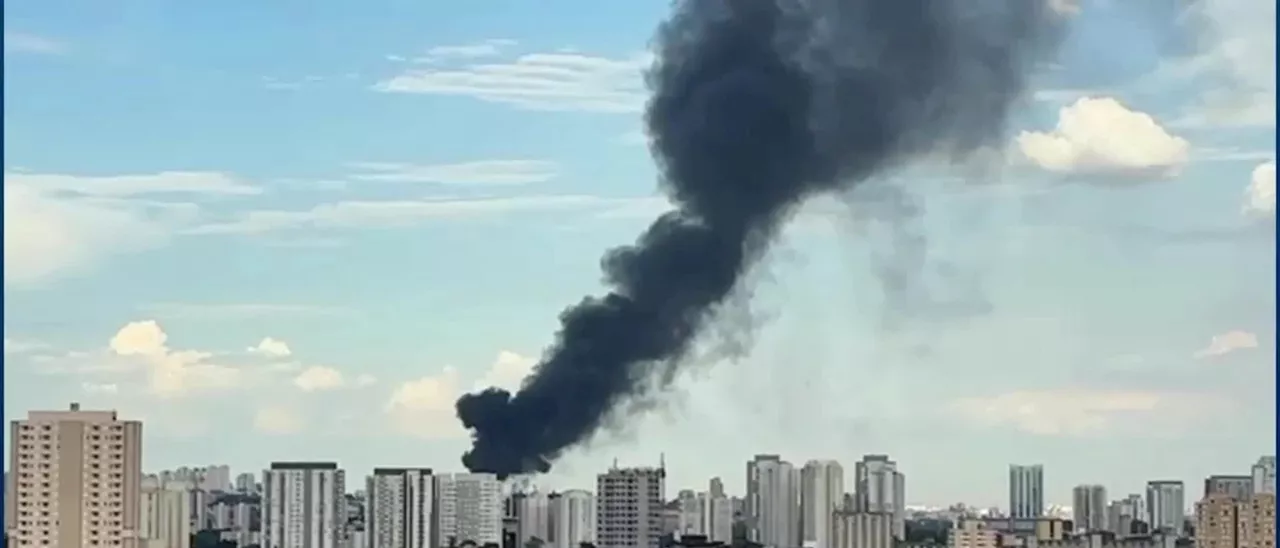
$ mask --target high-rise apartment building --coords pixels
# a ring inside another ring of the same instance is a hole
[[[1253,493],[1253,477],[1248,475],[1213,475],[1205,479],[1202,499],[1215,494],[1220,494],[1243,500],[1248,499]]]
[[[705,535],[703,522],[702,499],[693,490],[681,490],[676,496],[677,516],[677,522],[675,532],[677,539],[690,535]]]
[[[377,548],[433,548],[432,522],[434,497],[434,484],[433,473],[430,468],[375,468],[366,481],[363,523],[365,536]]]
[[[1259,493],[1243,499],[1220,493],[1215,493],[1207,496],[1196,504],[1196,544],[1198,548],[1275,548],[1276,531],[1275,522],[1275,495],[1271,493]]]
[[[894,544],[894,519],[892,514],[879,512],[867,512],[859,511],[855,512],[839,511],[832,516],[831,548],[892,548]]]
[[[845,492],[843,469],[838,462],[831,460],[813,460],[806,463],[801,472],[801,494],[802,540],[804,545],[820,548],[832,548],[833,514],[842,505]]]
[[[663,513],[665,502],[665,471],[664,467],[652,468],[615,468],[597,476],[597,547],[602,548],[658,548],[663,532]]]
[[[595,497],[591,492],[583,490],[571,490],[551,496],[551,516],[554,524],[553,539],[555,548],[577,548],[584,543],[596,544],[596,518]]]
[[[1072,507],[1073,519],[1073,525],[1076,532],[1091,532],[1108,530],[1108,503],[1105,487],[1100,485],[1080,485],[1073,488],[1073,503]]]
[[[443,474],[435,476],[435,547],[442,548],[460,545],[469,541],[481,546],[487,543],[502,543],[503,498],[502,484],[495,475],[486,473],[458,473],[454,474]]]
[[[147,548],[189,548],[193,512],[191,491],[186,483],[178,482],[162,485],[156,480],[143,481],[141,492],[140,521],[138,537],[146,541]]]
[[[334,462],[273,462],[263,473],[262,524],[263,548],[339,548],[346,522],[345,475]]]
[[[73,402],[66,411],[29,411],[26,420],[11,420],[9,466],[12,476],[6,486],[6,523],[10,542],[18,546],[124,546],[137,538],[141,501],[141,422],[120,420],[115,411],[85,411]]]
[[[245,494],[257,494],[257,479],[253,473],[243,473],[236,476],[234,489],[238,492]]]
[[[1252,467],[1253,493],[1276,493],[1276,458],[1273,454],[1272,456],[1264,456]]]
[[[885,455],[866,455],[855,467],[856,511],[863,512],[884,513],[893,516],[893,536],[898,539],[905,539],[905,475],[897,469],[897,464]]]
[[[548,544],[552,540],[551,536],[550,499],[546,493],[531,491],[513,496],[516,505],[517,529],[517,545],[522,546],[533,538]]]
[[[778,455],[758,455],[747,463],[747,487],[746,510],[750,539],[769,548],[797,548],[800,544],[799,493],[798,474],[790,462],[781,460]]]
[[[722,542],[727,544],[732,541],[733,522],[734,518],[733,501],[728,497],[724,495],[723,487],[717,485],[718,479],[712,479],[711,490],[698,496],[701,505],[703,533],[711,542]]]
[[[1009,516],[1016,519],[1038,518],[1043,516],[1045,506],[1044,501],[1044,487],[1043,466],[1038,464],[1032,465],[1021,465],[1011,464],[1009,468]]]
[[[1107,530],[1121,537],[1140,533],[1150,527],[1145,520],[1149,519],[1146,509],[1145,497],[1141,494],[1129,494],[1126,498],[1113,501],[1108,505],[1107,520]],[[1137,526],[1141,523],[1142,527]]]
[[[1185,507],[1184,486],[1183,481],[1158,480],[1160,481],[1148,481],[1146,489],[1147,522],[1151,531],[1180,532],[1183,528]]]

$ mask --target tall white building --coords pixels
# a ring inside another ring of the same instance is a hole
[[[1263,456],[1259,460],[1252,468],[1253,493],[1276,493],[1276,458],[1273,454],[1272,456]]]
[[[1043,466],[1038,464],[1032,465],[1022,465],[1010,464],[1009,469],[1009,509],[1010,517],[1018,519],[1036,518],[1043,517],[1045,507],[1044,498],[1044,487]]]
[[[894,544],[894,518],[892,514],[877,512],[850,512],[840,511],[833,516],[832,539],[832,548],[892,548]]]
[[[77,403],[72,403],[66,411],[30,411],[25,419],[10,422],[9,470],[12,475],[6,485],[6,527],[12,543],[18,546],[119,546],[136,535],[139,524],[141,477],[142,422],[120,420],[115,411],[83,411]]]
[[[702,522],[703,534],[707,536],[710,541],[728,543],[732,542],[732,531],[734,515],[733,501],[725,495],[717,477],[712,480],[709,492],[698,494],[702,513]]]
[[[450,546],[451,540],[456,546],[468,541],[481,545],[488,543],[502,544],[503,495],[501,483],[495,475],[486,473],[458,473],[454,474],[443,474],[435,476],[436,509],[435,534],[435,547],[440,548]]]
[[[185,483],[179,482],[162,485],[156,480],[145,481],[141,490],[141,500],[138,537],[147,541],[147,548],[188,548],[190,544],[192,507],[193,498]]]
[[[782,460],[778,455],[756,455],[747,465],[747,494],[745,511],[748,522],[750,539],[769,548],[796,548],[800,546],[799,481],[798,473],[790,463]]]
[[[551,531],[552,523],[550,515],[550,499],[547,494],[537,491],[531,491],[514,496],[517,524],[517,546],[522,546],[531,539],[537,539],[549,544],[552,540]]]
[[[665,502],[665,468],[615,468],[597,476],[597,547],[602,548],[658,548],[663,533],[663,513]]]
[[[236,542],[239,546],[247,546],[261,543],[262,534],[260,529],[261,511],[261,499],[258,495],[238,493],[225,493],[219,495],[205,505],[208,519],[207,523],[210,528],[220,530],[222,539]]]
[[[898,470],[895,462],[889,459],[887,455],[867,455],[855,466],[855,476],[857,511],[888,514],[892,516],[893,525],[892,530],[895,538],[905,539],[905,475]]]
[[[1108,530],[1108,502],[1105,487],[1101,485],[1079,485],[1073,488],[1072,510],[1073,514],[1073,526],[1077,532],[1091,532]]]
[[[689,535],[705,535],[704,524],[703,500],[705,496],[700,498],[693,490],[681,490],[676,497],[678,515],[677,526],[675,532],[678,538]]]
[[[811,545],[821,548],[834,548],[830,537],[833,530],[832,521],[834,512],[842,505],[845,492],[843,470],[838,462],[831,460],[812,460],[805,464],[801,472],[801,496],[802,540],[806,546]]]
[[[591,492],[583,490],[571,490],[551,496],[551,514],[554,524],[553,539],[555,548],[578,548],[583,543],[596,543],[596,517],[595,498]]]
[[[1172,532],[1178,532],[1182,531],[1185,518],[1185,500],[1184,485],[1182,481],[1175,481],[1163,480],[1161,481],[1149,481],[1146,488],[1148,519],[1146,520],[1152,531],[1162,530]]]
[[[432,470],[428,468],[375,468],[366,481],[364,512],[364,537],[378,548],[432,548],[432,523],[434,496],[434,484]]]
[[[345,491],[345,475],[334,462],[274,462],[263,472],[262,527],[264,548],[339,548],[346,520]]]
[[[246,494],[257,494],[257,479],[253,473],[243,473],[236,476],[235,485],[235,491]]]

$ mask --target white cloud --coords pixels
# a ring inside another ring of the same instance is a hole
[[[498,185],[535,183],[549,181],[559,175],[559,166],[554,162],[535,160],[488,160],[452,164],[430,165],[418,165],[401,163],[367,162],[352,163],[351,167],[364,171],[350,177],[357,180],[420,183],[458,184],[491,184]]]
[[[418,378],[401,384],[394,389],[385,408],[391,420],[392,429],[401,434],[428,439],[450,439],[462,437],[466,432],[455,418],[454,403],[460,394],[457,371],[447,366],[439,375]]]
[[[101,383],[85,382],[81,384],[82,390],[87,393],[94,394],[114,394],[118,393],[119,389],[118,385],[114,383]]]
[[[641,72],[650,62],[651,56],[647,54],[615,59],[570,52],[525,54],[506,62],[447,64],[411,68],[375,85],[374,89],[383,92],[462,96],[534,110],[583,111],[614,113],[632,113],[640,110],[646,98]]]
[[[306,368],[293,379],[294,386],[305,392],[313,392],[333,390],[344,386],[345,379],[342,373],[334,368],[322,366],[312,366]]]
[[[468,218],[526,211],[558,211],[579,209],[626,201],[582,195],[543,195],[499,198],[444,198],[417,200],[368,201],[347,201],[322,204],[307,210],[261,210],[248,212],[236,220],[197,227],[188,232],[194,234],[219,234],[236,233],[257,234],[278,230],[326,228],[380,228],[412,226],[426,220]]]
[[[260,409],[255,413],[253,421],[254,427],[258,431],[269,434],[290,434],[302,431],[303,423],[301,415],[292,409],[280,406],[268,406]]]
[[[5,355],[14,354],[24,354],[48,348],[45,344],[35,341],[21,340],[5,337],[4,342],[3,351]]]
[[[364,387],[371,386],[377,383],[377,378],[372,375],[368,374],[359,374],[354,381],[354,385],[357,387]]]
[[[214,173],[180,172],[100,177],[6,171],[4,175],[4,284],[31,284],[85,268],[113,254],[134,252],[166,244],[176,227],[192,221],[199,208],[195,204],[157,199],[165,195],[182,194],[248,194],[256,190],[225,175]]]
[[[497,56],[505,49],[517,44],[515,40],[503,39],[491,39],[469,44],[436,46],[429,49],[423,57],[414,59],[415,62],[426,63],[435,63],[460,58],[476,58]],[[400,61],[406,60],[401,56],[390,56]]]
[[[514,352],[503,350],[499,354],[484,376],[475,384],[474,389],[478,390],[490,387],[499,387],[511,391],[517,390],[525,378],[532,373],[534,366],[538,361],[534,358],[523,356]]]
[[[229,388],[235,386],[242,377],[238,369],[209,362],[212,354],[191,350],[172,350],[167,345],[168,336],[154,319],[127,323],[111,338],[108,348],[114,355],[141,359],[147,367],[148,379],[148,389],[153,395],[164,398],[172,398],[194,392]]]
[[[247,349],[248,352],[271,357],[286,357],[292,354],[291,350],[285,342],[269,337],[265,337],[256,345]]]
[[[462,384],[456,368],[446,367],[439,374],[415,379],[401,384],[394,389],[385,409],[390,419],[393,430],[405,435],[430,439],[445,439],[461,437],[466,433],[456,418],[454,405],[461,393]],[[531,372],[537,360],[506,350],[500,352],[488,369],[472,385],[472,391],[496,386],[511,390],[517,389],[521,381]]]
[[[1256,349],[1259,344],[1257,336],[1253,333],[1245,331],[1236,330],[1213,336],[1208,346],[1196,352],[1195,357],[1201,359],[1220,357],[1238,351]]]
[[[4,30],[4,53],[24,53],[54,55],[65,53],[68,49],[65,43],[51,38],[28,33]]]
[[[1200,11],[1215,27],[1211,37],[1212,41],[1204,53],[1173,69],[1184,78],[1200,82],[1226,81],[1225,85],[1209,90],[1178,124],[1190,126],[1247,126],[1274,127],[1276,119],[1276,3],[1265,0],[1214,0],[1194,3],[1192,9]]]
[[[1171,134],[1149,115],[1129,109],[1112,97],[1081,98],[1060,110],[1058,122],[1054,130],[1047,132],[1021,132],[1016,139],[1016,145],[1024,157],[1040,167],[1049,171],[1067,174],[1123,175],[1137,177],[1160,177],[1175,174],[1189,158],[1190,144],[1184,139]]]
[[[1245,192],[1245,199],[1243,209],[1246,214],[1262,217],[1274,217],[1276,201],[1276,165],[1274,161],[1269,161],[1256,166],[1251,175],[1251,181]]]
[[[953,402],[949,409],[963,418],[983,426],[1007,426],[1036,435],[1078,437],[1099,435],[1113,432],[1126,425],[1122,423],[1129,419],[1149,418],[1150,414],[1185,405],[1191,396],[1139,391],[1095,391],[1066,389],[1062,390],[1017,391],[987,397],[962,398]]]

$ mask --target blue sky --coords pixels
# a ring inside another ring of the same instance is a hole
[[[603,250],[630,241],[663,206],[641,130],[647,39],[666,10],[661,2],[287,2],[264,5],[22,0],[5,5],[5,382],[6,416],[78,401],[146,420],[146,468],[216,463],[256,472],[272,460],[333,459],[358,475],[375,466],[420,465],[455,471],[467,442],[451,415],[455,396],[482,383],[516,384],[554,334],[558,311],[600,288],[598,262]],[[920,215],[884,223],[870,194],[855,194],[852,205],[819,199],[798,216],[752,283],[755,336],[747,356],[724,357],[712,333],[702,357],[655,409],[568,456],[545,482],[557,487],[585,486],[609,461],[649,465],[665,452],[673,491],[719,476],[741,491],[743,462],[756,452],[776,452],[793,461],[834,457],[850,468],[862,454],[888,452],[906,472],[911,502],[1002,504],[1007,463],[1044,463],[1051,501],[1064,502],[1076,483],[1104,483],[1117,497],[1159,477],[1195,482],[1210,473],[1240,473],[1275,445],[1274,4],[1261,0],[1208,0],[1191,13],[1172,13],[1159,2],[1090,0],[1062,5],[1072,30],[1055,65],[1043,67],[1014,117],[1006,151],[981,177],[931,164],[870,184],[905,194],[924,206]],[[889,300],[874,273],[895,266],[891,234],[905,226],[925,236],[927,261],[908,275],[907,296]]]

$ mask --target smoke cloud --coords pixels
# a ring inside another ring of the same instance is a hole
[[[683,362],[700,334],[800,203],[816,194],[842,191],[920,157],[945,155],[958,160],[1004,139],[1008,108],[1021,93],[1029,71],[1057,39],[1058,15],[1042,0],[682,0],[655,34],[656,61],[647,76],[652,95],[646,114],[652,153],[662,173],[660,184],[677,208],[655,220],[634,244],[612,250],[601,261],[609,293],[587,298],[561,313],[561,329],[539,365],[514,394],[495,388],[463,396],[457,403],[458,417],[473,434],[473,448],[462,457],[467,469],[505,475],[546,471],[562,452],[591,438],[622,405],[645,390],[652,378]]]

